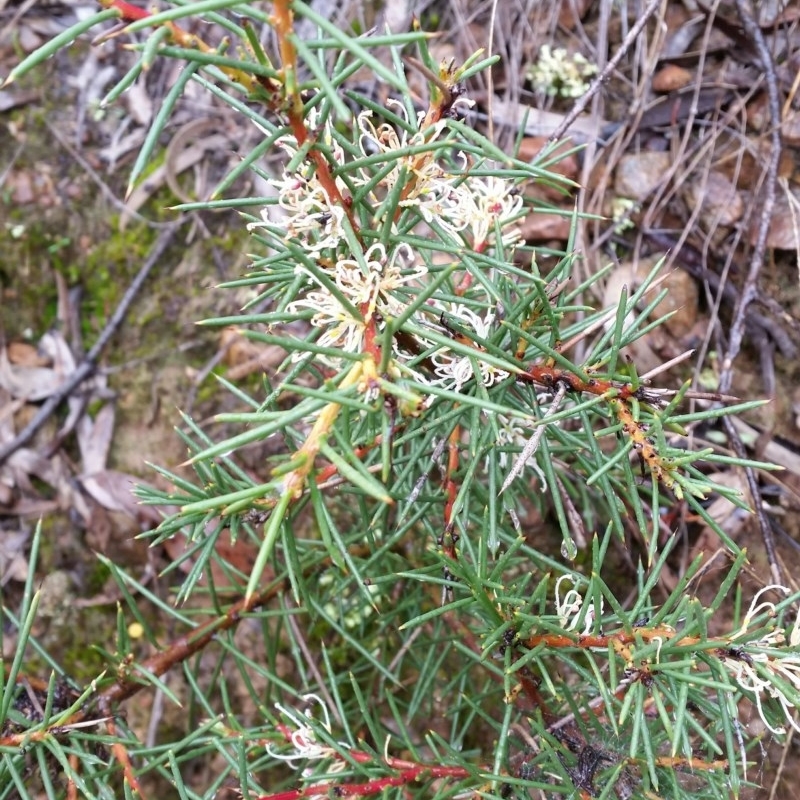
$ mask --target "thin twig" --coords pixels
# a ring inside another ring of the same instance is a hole
[[[772,579],[775,584],[784,585],[783,572],[778,560],[773,531],[761,497],[755,471],[752,467],[746,466],[744,470],[749,492],[752,498],[754,509],[759,525],[772,575]],[[730,417],[723,417],[725,430],[731,444],[731,448],[738,459],[747,459],[748,455],[740,437]]]
[[[778,168],[781,151],[780,124],[780,105],[776,74],[769,50],[761,30],[749,13],[744,0],[736,0],[736,6],[745,33],[751,37],[756,47],[765,78],[771,127],[771,151],[765,175],[764,192],[757,237],[745,283],[735,308],[733,322],[731,326],[727,351],[723,362],[719,383],[719,391],[728,392],[732,382],[732,366],[740,350],[744,332],[747,308],[757,295],[757,284],[760,271],[763,265],[769,229],[775,204]]]
[[[152,270],[172,241],[178,229],[182,224],[182,219],[173,223],[161,233],[153,246],[147,259],[126,291],[94,345],[73,373],[41,407],[29,424],[12,440],[0,448],[0,464],[4,463],[13,453],[28,443],[61,403],[85,380],[95,371],[98,358],[103,350],[122,323],[139,291]]]
[[[662,0],[650,0],[643,13],[627,34],[616,53],[606,64],[590,85],[586,93],[577,100],[570,112],[548,138],[548,143],[557,141],[563,138],[568,129],[585,109],[606,80],[609,78],[640,33],[649,19],[662,4]]]
[[[780,126],[780,105],[776,73],[768,46],[761,30],[748,11],[744,0],[736,0],[737,11],[744,31],[755,45],[765,78],[771,127],[771,151],[765,175],[764,196],[757,237],[744,286],[735,308],[733,322],[730,330],[728,346],[722,366],[719,382],[719,390],[726,393],[731,387],[733,375],[733,363],[739,353],[744,333],[748,306],[757,295],[757,284],[766,251],[768,234],[775,203],[778,168],[781,151]],[[782,570],[777,557],[773,531],[761,499],[755,472],[751,467],[746,467],[745,474],[755,509],[774,583],[783,585]],[[730,418],[725,417],[724,426],[734,451],[739,458],[746,457],[745,448]]]
[[[503,483],[500,491],[501,495],[523,471],[526,465],[537,451],[546,426],[547,418],[555,414],[566,396],[567,386],[561,382],[548,409],[538,421],[539,425],[524,446],[520,454],[512,466]],[[538,468],[537,473],[544,484],[544,476]]]
[[[98,187],[109,202],[122,214],[127,215],[151,228],[169,230],[174,223],[170,222],[163,223],[150,220],[129,207],[126,203],[118,198],[100,175],[81,154],[78,150],[73,147],[56,126],[45,120],[45,124],[53,136],[70,156],[79,164]]]

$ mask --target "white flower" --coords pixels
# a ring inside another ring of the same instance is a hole
[[[434,223],[459,244],[458,232],[468,224],[462,217],[455,218],[451,212],[455,208],[460,207],[469,193],[463,182],[459,185],[455,184],[456,178],[442,166],[435,150],[407,153],[398,158],[397,151],[434,143],[446,128],[446,121],[442,119],[423,129],[418,128],[425,121],[425,113],[421,112],[417,119],[417,129],[411,136],[405,128],[399,134],[393,125],[386,123],[375,125],[370,111],[363,111],[358,117],[358,126],[360,130],[359,147],[365,157],[378,153],[387,154],[386,162],[379,165],[379,169],[391,168],[379,181],[383,196],[392,191],[399,181],[403,181],[398,202],[400,208],[415,207],[428,225]],[[396,107],[402,116],[407,117],[405,107],[398,101],[389,99],[387,105]],[[373,182],[374,176],[362,170],[359,183],[363,185]],[[373,189],[371,196],[374,201],[381,200]],[[463,98],[455,102],[471,102]],[[463,167],[467,167],[465,157]]]
[[[315,312],[310,321],[312,326],[325,329],[315,343],[321,346],[337,348],[345,352],[354,353],[361,351],[366,325],[363,316],[353,313],[342,305],[338,299],[327,290],[309,292],[302,298],[287,304],[287,313],[297,313],[307,308]],[[329,359],[320,356],[321,360],[331,363]]]
[[[496,223],[502,229],[519,217],[523,203],[523,198],[509,181],[495,176],[491,176],[484,178],[470,178],[460,185],[456,201],[451,203],[449,214],[452,223],[457,226],[470,227],[474,249],[480,250],[495,230]],[[519,237],[518,231],[514,231],[510,236],[504,236],[504,244],[512,246]]]
[[[338,198],[332,199],[318,178],[317,171],[308,161],[304,161],[295,172],[285,173],[282,178],[269,180],[278,192],[278,205],[286,211],[285,227],[287,239],[298,239],[310,255],[318,256],[323,249],[335,247],[345,239],[344,221],[347,215]],[[344,150],[333,135],[329,118],[320,131],[314,133],[317,139],[331,150],[331,164],[344,164]],[[350,186],[339,175],[333,180],[341,197],[350,195],[351,187],[360,185],[358,177],[351,177]],[[276,143],[292,158],[298,153],[297,140],[292,136],[285,136]],[[262,221],[248,224],[249,230],[274,224],[274,220],[270,218],[270,209],[262,209]],[[314,108],[305,122],[310,131],[317,127],[318,110]]]
[[[270,744],[266,745],[267,752],[274,758],[287,762],[293,767],[295,761],[310,761],[331,758],[336,759],[328,771],[335,772],[343,770],[347,764],[339,757],[337,750],[327,745],[318,742],[314,730],[306,721],[315,719],[309,708],[301,715],[293,709],[288,709],[276,702],[275,708],[288,718],[295,727],[288,737],[294,751],[285,754],[276,752]],[[328,709],[322,700],[315,694],[302,695],[302,700],[306,702],[313,700],[322,708],[323,718],[321,725],[328,734],[332,733]],[[346,743],[336,742],[341,748],[350,749]]]
[[[311,255],[319,255],[323,249],[335,247],[345,239],[344,221],[346,217],[345,211],[340,204],[332,202],[314,174],[308,179],[297,173],[284,175],[283,179],[271,181],[278,190],[279,205],[288,213],[284,223],[287,239],[298,239],[305,245],[304,249]],[[269,221],[266,208],[261,213],[265,223]],[[258,226],[258,223],[251,223],[251,228]]]
[[[576,630],[579,621],[580,613],[583,606],[584,598],[576,588],[582,581],[578,575],[568,573],[563,575],[556,581],[555,594],[556,613],[562,627],[568,631]],[[595,611],[593,605],[586,609],[584,617],[584,628],[580,635],[586,636],[592,633],[595,620]],[[561,584],[567,580],[574,586],[561,599]],[[604,607],[604,602],[601,596],[600,609],[601,615]]]
[[[580,52],[570,56],[564,48],[551,49],[550,44],[544,44],[540,50],[537,62],[529,68],[528,74],[536,90],[550,96],[559,96],[569,98],[579,97],[587,91],[588,85],[585,79],[597,73],[597,65],[591,64]]]
[[[491,386],[507,378],[509,373],[484,361],[480,357],[481,351],[476,348],[474,357],[455,353],[448,348],[443,348],[432,356],[437,382],[445,387],[459,391],[473,376],[479,377],[484,386]],[[489,312],[485,317],[481,317],[469,308],[461,304],[457,304],[447,311],[448,316],[454,317],[463,327],[472,329],[479,338],[486,339],[494,321],[494,314]],[[477,363],[479,375],[474,372],[473,363]]]
[[[366,109],[358,115],[358,126],[361,132],[359,139],[359,147],[365,156],[381,153],[388,155],[389,159],[381,168],[391,163],[393,167],[381,181],[382,185],[389,189],[394,187],[404,171],[413,175],[415,179],[409,188],[410,193],[401,198],[401,204],[408,204],[410,199],[434,191],[434,185],[441,190],[438,183],[446,174],[437,161],[435,153],[428,151],[403,155],[399,158],[394,155],[397,151],[407,149],[416,145],[430,144],[438,139],[446,124],[445,120],[441,120],[423,130],[417,130],[410,137],[407,130],[403,129],[399,136],[394,126],[388,123],[381,123],[376,127],[372,120],[372,113]],[[398,109],[402,116],[406,117],[405,106],[397,100],[389,99],[387,105]],[[417,120],[417,127],[423,122],[425,114],[421,113]],[[367,182],[371,176],[362,175],[363,182]]]
[[[375,243],[364,254],[364,266],[355,259],[341,259],[336,263],[332,277],[337,288],[353,308],[348,308],[326,287],[318,284],[319,288],[288,304],[287,313],[298,313],[307,308],[315,312],[311,319],[311,325],[325,330],[317,341],[320,346],[338,348],[345,352],[356,353],[362,349],[367,323],[373,320],[377,311],[382,317],[400,315],[406,305],[397,293],[406,284],[422,278],[428,271],[423,263],[404,271],[402,260],[411,257],[411,250],[405,245],[398,246],[388,258],[383,244]],[[313,281],[314,275],[299,265],[295,271],[307,274]]]
[[[737,647],[736,640],[746,636],[755,618],[765,612],[773,617],[777,612],[774,602],[759,600],[766,591],[777,591],[787,595],[791,590],[781,585],[769,585],[760,590],[753,599],[740,627],[728,637],[733,646],[721,654],[721,662],[732,675],[737,684],[745,691],[752,694],[760,717],[767,728],[776,735],[786,733],[783,726],[775,727],[768,720],[763,708],[763,700],[765,696],[777,699],[786,721],[799,733],[800,725],[795,719],[796,695],[800,695],[800,619],[799,613],[790,631],[776,627],[769,630],[756,640],[749,640]],[[775,678],[791,687],[794,697],[787,696],[785,687],[774,682]],[[763,650],[779,650],[781,654],[767,652]]]

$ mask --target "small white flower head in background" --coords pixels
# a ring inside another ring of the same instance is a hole
[[[331,758],[335,759],[328,772],[337,772],[343,770],[347,764],[339,756],[335,749],[323,743],[318,742],[314,730],[307,722],[315,718],[310,708],[304,711],[302,715],[294,709],[288,709],[277,702],[274,707],[288,719],[295,728],[289,735],[289,742],[294,750],[288,753],[280,753],[275,751],[270,744],[266,745],[267,752],[274,758],[284,761],[295,767],[294,761],[313,761]],[[328,734],[332,732],[328,709],[322,700],[315,694],[308,694],[301,697],[304,702],[314,701],[322,710],[322,716],[321,725]],[[350,749],[346,743],[337,742],[341,748]]]
[[[549,44],[544,44],[540,49],[537,62],[528,69],[528,76],[533,84],[535,90],[551,97],[576,98],[582,96],[589,88],[586,79],[597,73],[597,66],[591,63],[580,53],[570,55],[565,48],[552,49]]]

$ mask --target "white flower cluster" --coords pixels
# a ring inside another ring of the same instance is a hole
[[[363,254],[352,249],[358,239],[345,204],[359,191],[376,210],[372,227],[385,226],[383,201],[397,197],[400,209],[416,208],[420,218],[445,239],[444,245],[483,251],[499,236],[505,246],[514,246],[519,234],[510,227],[522,211],[523,198],[508,180],[448,172],[437,154],[436,145],[447,125],[445,119],[421,129],[425,116],[420,114],[415,132],[407,125],[374,124],[371,111],[362,111],[357,118],[357,140],[345,151],[328,121],[315,136],[339,166],[324,181],[311,159],[301,160],[296,170],[273,182],[278,191],[278,203],[285,212],[286,239],[300,245],[316,268],[299,263],[294,271],[306,281],[300,295],[285,306],[288,313],[310,315],[310,325],[321,330],[317,345],[355,355],[366,350],[368,328],[378,333],[408,308],[429,270],[407,245],[371,244]],[[426,382],[459,391],[473,376],[488,386],[508,376],[481,359],[479,347],[471,358],[442,346],[432,357],[434,375],[416,376]],[[424,309],[425,320],[442,313],[479,337],[486,337],[494,319],[488,298],[475,299],[473,291],[471,304],[428,301]],[[292,137],[279,142],[295,162],[299,147]],[[270,227],[269,209],[263,210],[263,222],[251,223],[251,228]],[[339,357],[320,355],[320,360],[336,368],[342,363]],[[395,362],[400,364],[411,357],[395,349]],[[434,344],[422,340],[419,345],[429,352],[436,350]],[[307,121],[310,130],[316,129],[317,120],[313,112]],[[402,104],[388,101],[402,115],[406,115]],[[396,232],[395,220],[389,226]]]
[[[488,387],[507,378],[508,373],[480,359],[478,349],[474,357],[462,355],[447,348],[441,348],[432,358],[435,368],[435,373],[441,385],[459,392],[465,383],[474,376],[473,363],[477,365],[482,383]],[[487,338],[495,318],[491,312],[482,317],[463,304],[450,304],[445,311],[445,314],[467,330],[471,330],[480,338]]]
[[[761,596],[768,591],[777,591],[788,595],[791,590],[781,585],[769,585],[760,590],[755,596],[739,629],[729,637],[732,646],[721,659],[723,664],[733,676],[740,687],[753,695],[759,715],[767,728],[776,735],[786,733],[783,726],[776,727],[771,724],[764,713],[763,700],[767,696],[778,700],[786,720],[796,731],[800,733],[800,724],[793,716],[800,690],[800,612],[790,630],[776,627],[756,640],[749,639],[742,641],[740,648],[736,643],[738,639],[745,639],[755,617],[766,612],[771,616],[777,613],[774,603],[760,600]],[[765,652],[761,649],[782,651],[778,653]]]
[[[544,44],[540,49],[537,62],[529,68],[528,76],[533,84],[535,90],[549,96],[568,98],[576,98],[581,96],[589,89],[586,79],[597,73],[597,66],[591,63],[580,53],[571,55],[563,48],[552,49],[549,44]]]
[[[395,249],[388,258],[383,244],[375,243],[364,254],[364,268],[355,259],[345,258],[338,261],[330,277],[338,292],[338,296],[321,284],[287,306],[288,313],[297,313],[310,308],[314,313],[310,324],[325,330],[317,343],[322,346],[338,348],[344,352],[357,353],[362,349],[365,326],[377,313],[384,317],[398,315],[406,307],[396,297],[396,289],[424,277],[428,270],[423,264],[404,271],[401,263],[404,257],[410,258],[410,249],[403,245]],[[297,266],[296,272],[307,275],[312,282],[316,279],[302,266]],[[342,304],[341,297],[346,299],[348,305]]]
[[[556,614],[562,627],[567,631],[576,630],[580,620],[581,610],[585,599],[577,589],[582,580],[578,575],[567,573],[557,579],[555,589]],[[580,635],[587,636],[593,632],[595,620],[595,609],[593,605],[586,609],[583,620],[584,627]],[[561,584],[568,580],[573,587],[561,598]],[[604,602],[601,596],[600,605],[600,613],[603,614]]]

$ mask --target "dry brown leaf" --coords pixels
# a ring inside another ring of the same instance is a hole
[[[0,113],[9,111],[16,107],[37,101],[41,95],[37,92],[31,91],[12,91],[2,90],[0,93]]]
[[[227,532],[223,531],[218,538],[215,547],[216,552],[220,557],[242,573],[244,577],[240,581],[233,576],[229,577],[218,562],[214,558],[210,562],[211,573],[215,584],[218,588],[230,586],[232,579],[236,584],[235,588],[241,590],[246,586],[247,578],[258,554],[258,547],[253,543],[240,534],[236,541],[232,542]],[[171,560],[176,561],[182,557],[186,551],[187,545],[186,541],[178,537],[172,537],[163,543],[167,555]],[[181,571],[188,574],[194,563],[194,559],[184,559],[180,564]],[[206,530],[209,535],[219,526],[219,519],[215,519],[206,524]],[[274,574],[271,568],[267,567],[264,581],[271,580]],[[206,577],[202,577],[201,584],[206,584]]]
[[[120,565],[142,567],[148,562],[150,555],[149,545],[145,540],[137,538],[143,529],[134,518],[124,511],[111,511],[94,502],[89,501],[89,517],[85,520],[86,530],[86,544],[93,550],[102,554],[115,563]]]
[[[752,512],[737,506],[724,496],[716,496],[706,510],[708,514],[732,540],[736,541],[745,527],[748,520],[752,518]],[[690,564],[701,553],[708,559],[723,545],[717,533],[708,526],[704,526],[690,553],[688,560]],[[738,490],[750,505],[751,501],[746,479],[741,470],[713,473],[707,476],[709,480],[726,487]]]
[[[188,123],[176,132],[167,149],[164,163],[151,173],[145,181],[132,192],[126,203],[126,210],[120,216],[119,226],[122,231],[127,225],[133,213],[138,211],[151,197],[165,185],[169,185],[175,195],[185,202],[190,200],[177,184],[175,177],[199,163],[209,151],[220,151],[229,146],[229,138],[221,134],[199,137],[201,131],[219,126],[215,121],[202,118]]]
[[[113,470],[104,470],[93,474],[84,475],[79,478],[81,485],[88,495],[104,508],[108,510],[124,513],[138,522],[141,530],[147,529],[151,524],[160,522],[161,518],[153,507],[140,504],[133,493],[134,486],[143,482],[131,475]]]
[[[34,402],[48,398],[59,389],[76,368],[75,360],[65,339],[57,330],[44,335],[40,341],[37,356],[33,357],[24,345],[14,345],[13,356],[22,358],[22,363],[12,363],[10,348],[0,348],[0,387],[6,390],[13,398]],[[44,363],[52,366],[29,366],[22,364]]]
[[[0,530],[0,588],[10,581],[24,582],[28,574],[28,560],[25,554],[25,549],[30,536],[29,531],[10,530],[5,528]]]
[[[492,101],[491,108],[492,117],[496,123],[505,124],[517,131],[524,124],[524,134],[531,136],[548,136],[557,130],[566,117],[566,114],[541,110],[533,107],[518,103],[511,104],[495,96]],[[610,124],[605,119],[584,114],[578,117],[570,126],[566,134],[576,142],[581,144],[601,138],[601,131]]]
[[[111,403],[107,403],[100,410],[94,418],[84,414],[78,422],[75,429],[78,444],[81,455],[81,466],[84,474],[94,474],[105,470],[109,451],[114,430],[115,410]]]
[[[10,342],[7,346],[7,353],[9,362],[15,366],[31,368],[40,367],[52,367],[52,361],[49,356],[42,353],[35,347],[29,343],[21,342]]]

